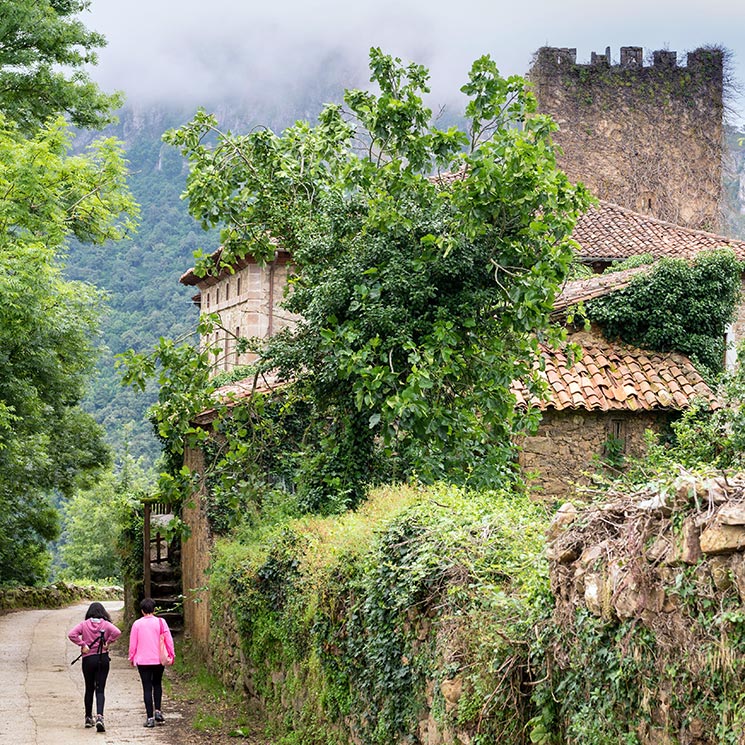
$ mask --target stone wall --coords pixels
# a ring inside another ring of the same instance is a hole
[[[553,140],[564,150],[558,162],[573,181],[583,181],[596,196],[643,213],[686,227],[717,231],[720,224],[723,140],[723,52],[718,49],[702,48],[688,54],[686,66],[678,66],[676,51],[654,51],[652,65],[645,67],[642,47],[621,47],[620,65],[611,64],[610,48],[603,54],[592,54],[591,64],[576,64],[576,49],[543,48],[537,52],[529,75],[539,102],[539,112],[551,115],[560,127]]]
[[[641,456],[645,449],[644,433],[648,429],[659,431],[670,419],[670,414],[646,412],[594,412],[583,410],[569,410],[557,411],[549,408],[544,414],[536,435],[524,438],[518,443],[521,448],[519,462],[523,470],[530,478],[531,485],[537,496],[548,498],[564,498],[573,492],[576,485],[589,483],[588,473],[602,469],[599,459],[605,458],[613,460],[614,452],[608,448],[613,439],[619,440],[623,456]]]
[[[633,741],[645,745],[719,745],[724,742],[743,742],[741,727],[738,740],[718,736],[715,723],[720,711],[726,710],[730,687],[718,685],[717,676],[735,682],[731,690],[737,700],[742,683],[741,648],[738,641],[745,590],[745,473],[703,477],[683,472],[670,483],[651,482],[632,493],[610,494],[608,501],[579,509],[568,503],[559,510],[549,532],[551,540],[547,553],[550,563],[551,589],[555,599],[554,621],[570,631],[564,636],[564,647],[554,649],[559,666],[571,667],[571,660],[583,659],[578,675],[589,675],[590,658],[571,657],[571,645],[581,644],[573,634],[577,617],[586,612],[614,631],[619,648],[604,647],[602,658],[593,663],[612,669],[613,654],[628,655],[632,640],[621,629],[651,640],[645,649],[646,661],[657,668],[656,674],[644,671],[644,680],[634,682],[650,685],[651,696],[628,724],[638,735]],[[727,725],[726,717],[718,721],[719,726]]]
[[[205,314],[218,313],[222,327],[201,339],[202,348],[214,350],[215,374],[255,361],[255,354],[238,354],[236,341],[240,338],[265,338],[296,322],[296,317],[281,307],[291,270],[288,253],[280,252],[274,262],[262,266],[254,261],[248,261],[233,273],[225,272],[218,279],[208,278],[198,284],[201,295],[201,312]]]
[[[184,616],[185,632],[202,655],[206,657],[209,648],[210,636],[210,603],[207,571],[211,560],[212,536],[207,519],[203,487],[189,499],[185,500],[182,515],[183,520],[190,530],[190,536],[182,540],[181,564],[182,570],[182,590],[184,597]],[[204,470],[204,458],[201,450],[188,448],[185,453],[185,465],[194,473],[202,474]]]
[[[124,595],[124,589],[119,586],[107,586],[88,585],[82,586],[60,581],[52,585],[31,587],[27,586],[17,586],[0,588],[0,612],[22,608],[57,608],[84,600],[96,601],[122,599]]]

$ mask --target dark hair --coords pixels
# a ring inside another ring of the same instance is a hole
[[[111,622],[111,616],[101,603],[97,602],[93,602],[89,607],[85,615],[85,619],[96,618],[101,618],[107,621]]]
[[[153,599],[146,597],[141,601],[140,605],[140,609],[143,614],[152,614],[155,609],[155,603]]]

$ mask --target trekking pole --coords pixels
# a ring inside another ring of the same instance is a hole
[[[104,642],[104,632],[102,629],[99,633],[98,645],[98,649],[99,659],[101,655]],[[84,654],[81,649],[81,652],[75,659],[71,661],[70,665],[74,665]],[[89,649],[90,650],[92,649],[92,645]],[[93,642],[94,645],[97,642]]]

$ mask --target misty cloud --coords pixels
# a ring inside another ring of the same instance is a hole
[[[109,42],[92,74],[106,90],[123,89],[132,102],[212,103],[228,97],[267,101],[280,100],[309,90],[327,93],[330,75],[344,87],[364,85],[367,79],[367,51],[373,44],[404,58],[426,64],[432,72],[433,100],[442,104],[455,100],[473,59],[490,52],[503,74],[525,74],[534,51],[543,44],[578,47],[578,60],[587,62],[591,52],[610,46],[615,59],[621,45],[644,46],[646,51],[667,47],[683,52],[705,44],[723,44],[735,53],[735,79],[745,81],[745,5],[738,0],[713,0],[704,4],[697,0],[631,0],[622,6],[579,0],[537,0],[531,3],[505,3],[483,0],[442,1],[404,0],[393,2],[322,0],[318,2],[230,0],[130,0],[126,3],[109,0],[93,0],[91,11],[82,17],[87,26],[104,33]]]

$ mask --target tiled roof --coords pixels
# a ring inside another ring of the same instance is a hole
[[[635,276],[649,271],[652,267],[649,264],[606,274],[597,274],[587,278],[566,282],[560,293],[555,299],[553,313],[560,314],[572,306],[627,287]]]
[[[210,274],[202,277],[195,274],[193,267],[181,275],[179,282],[184,285],[193,286],[204,284],[208,286],[216,284],[220,280],[227,275],[239,270],[250,264],[258,262],[250,255],[246,255],[243,259],[236,260],[232,263],[230,268],[223,267],[218,276]],[[213,252],[209,257],[215,266],[217,266],[224,248],[220,247]],[[275,256],[286,261],[289,257],[289,253],[278,246]],[[270,239],[272,243],[278,243]]]
[[[519,406],[525,406],[529,401],[542,409],[612,411],[657,411],[682,410],[690,406],[695,398],[704,398],[713,410],[719,406],[716,396],[687,358],[679,353],[654,353],[618,343],[612,343],[594,334],[583,332],[571,335],[570,340],[580,345],[582,352],[577,362],[570,366],[565,352],[541,345],[544,368],[542,375],[549,385],[549,400],[537,403],[522,383],[516,381],[511,388]],[[254,378],[250,377],[217,389],[214,394],[215,398],[230,406],[256,393],[269,393],[286,385],[271,379],[260,381],[255,386]],[[195,420],[195,424],[207,424],[214,418],[216,410],[212,408],[201,412]]]
[[[724,247],[732,248],[739,259],[745,259],[745,241],[737,240],[699,230],[685,228],[644,215],[605,201],[600,201],[596,207],[592,207],[578,219],[572,237],[580,246],[580,256],[587,260],[607,260],[624,259],[634,255],[649,253],[656,258],[692,258],[701,251]]]
[[[213,400],[231,407],[242,400],[249,398],[255,394],[265,394],[280,389],[285,384],[277,382],[276,378],[263,376],[257,380],[251,376],[217,388],[212,395]],[[205,424],[211,422],[216,414],[216,408],[210,408],[202,411],[194,419],[194,424]]]
[[[580,345],[582,352],[579,360],[570,366],[565,353],[542,345],[542,354],[545,368],[541,375],[549,384],[550,400],[539,404],[542,409],[552,408],[557,410],[580,409],[595,411],[681,410],[689,407],[695,397],[703,397],[712,409],[718,407],[716,396],[687,358],[679,353],[657,353],[607,341],[601,337],[582,332],[569,338]],[[519,406],[536,403],[522,383],[516,382],[512,388]]]

